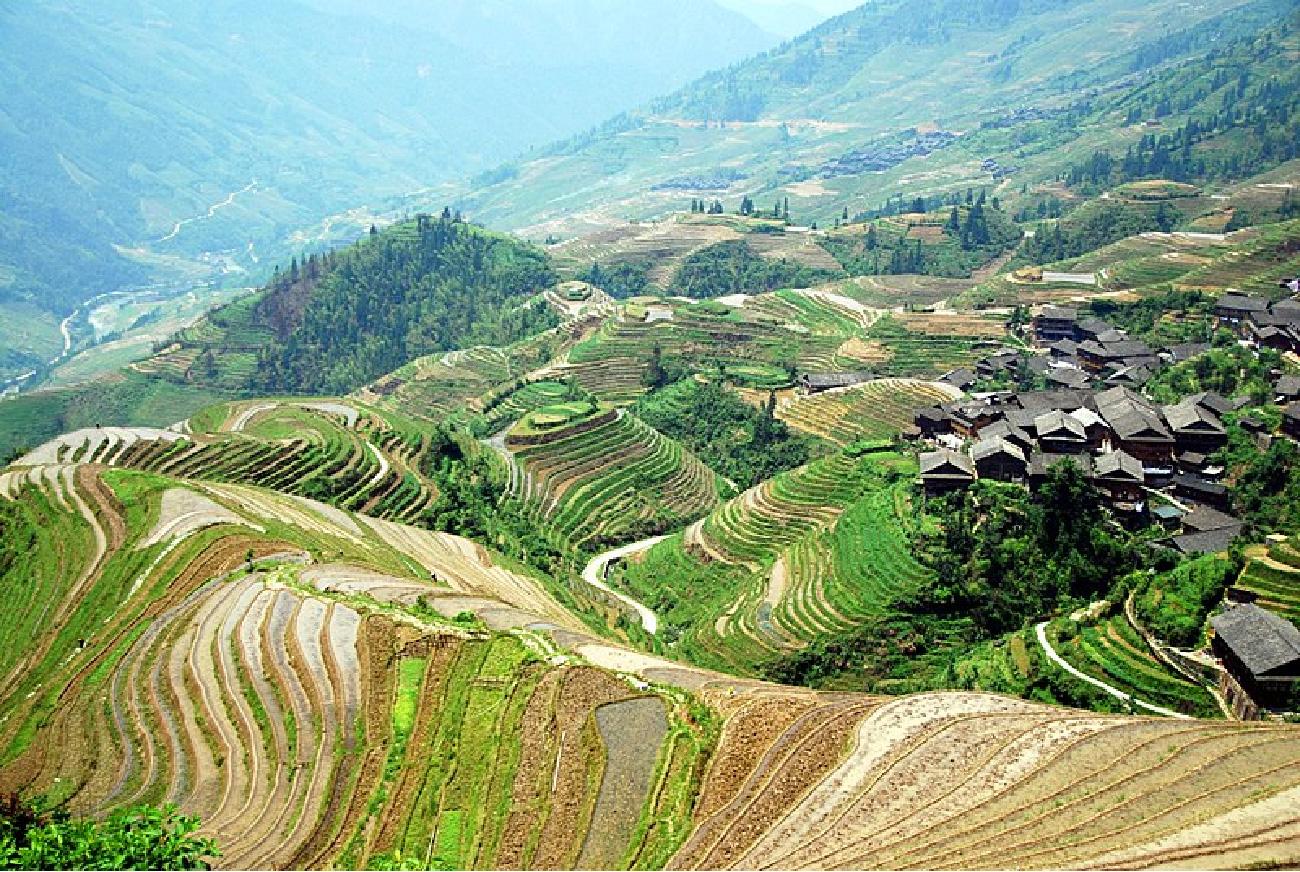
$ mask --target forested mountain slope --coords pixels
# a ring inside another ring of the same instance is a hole
[[[263,291],[216,310],[155,357],[136,366],[138,371],[226,389],[320,394],[347,392],[423,354],[448,350],[476,341],[506,342],[554,324],[553,312],[534,298],[555,281],[546,256],[525,242],[476,227],[445,213],[438,218],[423,215],[372,234],[340,251],[292,262],[289,269],[278,273]]]
[[[1114,122],[1091,114],[1165,66],[1192,61],[1226,42],[1280,22],[1296,5],[1288,0],[1245,0],[1222,5],[1158,2],[1138,5],[1109,0],[1075,3],[924,0],[867,4],[751,61],[716,72],[636,113],[613,120],[589,135],[556,146],[542,159],[513,167],[509,181],[468,191],[461,205],[478,220],[562,235],[686,208],[692,197],[754,199],[764,210],[788,198],[795,222],[829,224],[846,210],[851,217],[875,208],[892,195],[958,190],[978,184],[1012,192],[1023,184],[1050,180],[1091,147],[1136,141],[1150,115]]]

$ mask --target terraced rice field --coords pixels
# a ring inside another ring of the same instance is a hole
[[[1300,625],[1300,552],[1291,540],[1259,549],[1254,549],[1248,554],[1251,558],[1235,585],[1256,595],[1258,604],[1282,615]]]
[[[619,410],[524,441],[514,430],[505,443],[523,469],[521,496],[540,517],[547,518],[551,529],[569,545],[593,549],[684,525],[710,509],[719,500],[717,476],[680,444],[665,437],[632,415]]]
[[[496,567],[475,543],[347,513],[271,491],[71,463],[10,470],[0,480],[0,511],[10,529],[31,532],[30,547],[0,577],[7,601],[28,604],[0,615],[0,789],[40,790],[86,814],[133,803],[174,801],[222,843],[222,867],[621,868],[1086,868],[1176,863],[1214,868],[1287,864],[1300,853],[1300,731],[1294,725],[1193,722],[1102,716],[987,694],[936,693],[891,699],[814,692],[730,678],[594,640],[533,580]],[[863,517],[860,530],[899,528]],[[871,552],[872,564],[889,565],[888,550]]]
[[[1155,865],[1163,860],[1208,867],[1223,861],[1293,853],[1298,833],[1296,812],[1280,813],[1297,796],[1300,762],[1287,751],[1291,729],[1277,725],[1241,727],[1101,717],[986,695],[935,694],[908,697],[873,706],[847,698],[807,706],[789,726],[765,729],[742,716],[767,700],[751,701],[727,722],[719,748],[753,764],[728,778],[729,789],[707,803],[708,810],[673,863],[674,868],[1078,868]]]
[[[1061,657],[1085,674],[1098,679],[1146,703],[1186,714],[1209,718],[1218,717],[1218,708],[1209,691],[1173,673],[1153,655],[1137,631],[1122,613],[1106,619],[1093,626],[1058,628],[1055,639],[1049,631],[1049,639]]]
[[[568,342],[568,337],[558,331],[549,331],[505,348],[479,346],[418,359],[354,394],[361,401],[379,408],[424,420],[437,422],[450,415],[464,415],[466,410],[479,411],[487,399],[504,391],[536,370],[546,367]]]
[[[197,432],[186,435],[170,430],[108,428],[74,432],[44,445],[18,461],[19,466],[74,462],[133,468],[166,475],[211,481],[247,483],[324,500],[339,507],[390,520],[415,521],[437,498],[437,491],[420,470],[431,443],[425,435],[393,427],[387,419],[363,408],[321,401],[291,404],[263,402],[221,407],[196,417]]]
[[[893,316],[879,320],[868,333],[868,338],[881,342],[891,350],[892,355],[888,361],[875,367],[876,372],[886,375],[922,377],[936,375],[950,369],[970,364],[1001,344],[999,340],[972,330],[972,335],[934,335],[909,329]]]
[[[706,368],[721,360],[726,366],[773,365],[783,368],[789,363],[804,371],[823,372],[842,368],[837,352],[849,340],[863,337],[880,314],[844,295],[815,289],[806,291],[782,291],[737,300],[730,306],[717,302],[685,303],[673,300],[673,319],[651,323],[630,316],[607,322],[598,333],[573,347],[565,363],[555,368],[559,376],[572,376],[585,388],[610,402],[626,402],[644,392],[643,375],[656,345],[665,358],[679,360]]]
[[[726,615],[702,634],[702,644],[730,660],[755,662],[783,651],[795,650],[822,637],[850,630],[868,618],[889,615],[892,602],[916,589],[931,573],[912,556],[912,519],[907,486],[878,484],[838,516],[832,524],[816,528],[783,549],[770,565],[764,565]]]
[[[885,453],[856,457],[842,453],[777,477],[726,503],[679,535],[665,540],[617,573],[616,583],[659,612],[659,621],[683,639],[682,651],[700,662],[745,674],[774,655],[798,649],[826,635],[851,629],[868,617],[890,615],[891,604],[927,578],[929,572],[912,557],[911,542],[916,530],[908,489],[916,466],[903,456]]]
[[[829,391],[815,395],[795,397],[778,407],[777,416],[795,429],[821,437],[842,446],[861,440],[878,440],[891,438],[913,423],[914,413],[921,408],[948,402],[961,396],[960,391],[946,384],[907,379],[881,379],[848,388]]]

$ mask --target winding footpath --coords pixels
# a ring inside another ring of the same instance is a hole
[[[1189,720],[1195,720],[1190,716],[1139,700],[1113,686],[1099,680],[1080,671],[1065,660],[1054,650],[1047,638],[1046,633],[1047,622],[1041,622],[1035,628],[1036,635],[1041,647],[1049,660],[1076,678],[1094,686],[1122,701],[1131,703],[1137,707],[1163,716]]]
[[[668,535],[660,535],[611,550],[596,557],[586,566],[582,573],[583,580],[594,587],[603,591],[627,605],[637,613],[645,630],[652,635],[657,634],[658,622],[656,614],[647,607],[628,596],[612,589],[606,582],[608,567],[614,562],[648,550],[666,539]]]

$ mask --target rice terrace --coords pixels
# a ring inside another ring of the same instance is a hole
[[[1300,6],[1293,0],[805,0],[520,0],[466,4],[272,0],[248,9],[69,4],[0,9],[0,62],[15,84],[0,96],[0,276],[0,869],[1286,869],[1300,866]]]

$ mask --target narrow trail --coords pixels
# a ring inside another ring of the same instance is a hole
[[[1137,707],[1164,716],[1187,720],[1195,720],[1190,716],[1180,713],[1139,700],[1115,687],[1082,672],[1070,664],[1056,652],[1047,639],[1046,628],[1049,623],[1045,621],[1038,624],[1035,629],[1037,638],[1043,651],[1051,661],[1074,677],[1098,688],[1121,701],[1131,703]]]
[[[186,225],[214,217],[217,211],[232,205],[239,195],[250,192],[258,187],[259,182],[255,179],[243,188],[230,193],[222,200],[208,207],[204,214],[181,220],[176,223],[168,234],[156,241],[160,243],[169,241],[177,236]]]
[[[628,596],[612,589],[606,582],[608,567],[614,562],[648,550],[668,538],[668,535],[660,535],[608,551],[594,558],[583,570],[582,577],[587,583],[607,593],[632,608],[638,615],[645,630],[652,635],[657,634],[658,626],[657,616],[652,610]]]

